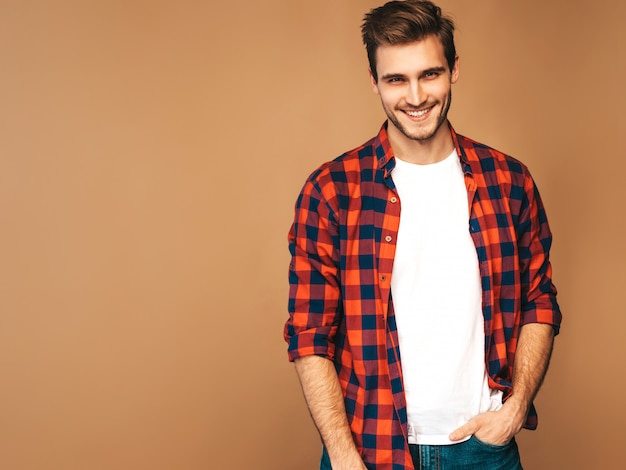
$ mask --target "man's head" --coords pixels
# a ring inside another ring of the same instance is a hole
[[[409,0],[402,1],[393,0],[380,7],[374,9],[366,14],[361,28],[363,41],[367,51],[371,73],[374,80],[378,80],[376,57],[376,51],[380,45],[396,45],[407,44],[420,41],[429,36],[436,36],[443,46],[445,56],[450,72],[454,68],[456,53],[454,42],[454,24],[452,20],[442,14],[441,9],[429,1]]]

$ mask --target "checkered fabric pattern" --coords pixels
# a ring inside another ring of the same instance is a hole
[[[317,169],[306,182],[296,203],[295,218],[289,234],[289,246],[292,257],[289,272],[290,292],[289,315],[284,332],[290,361],[306,355],[318,355],[334,361],[345,399],[347,414],[355,441],[369,469],[413,469],[407,441],[407,418],[397,333],[391,296],[391,277],[400,217],[400,201],[391,176],[395,163],[385,124],[375,138]],[[464,170],[470,213],[468,228],[475,244],[481,274],[485,333],[485,360],[491,387],[503,390],[505,398],[511,393],[511,374],[520,326],[534,322],[550,324],[558,334],[561,317],[551,276],[549,253],[552,236],[538,191],[526,167],[516,159],[455,133],[450,125],[451,134]],[[525,426],[534,430],[538,421],[533,407]]]

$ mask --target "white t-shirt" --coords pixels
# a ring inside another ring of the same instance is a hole
[[[458,154],[454,152],[444,160],[430,165],[417,165],[398,160],[392,174],[401,202],[401,216],[391,284],[392,295],[396,318],[409,424],[409,443],[434,445],[451,444],[448,434],[479,413],[502,407],[502,393],[489,390],[484,357],[484,322],[481,305],[482,294],[477,255],[469,230],[468,195]]]

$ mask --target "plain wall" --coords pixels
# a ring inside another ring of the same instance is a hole
[[[11,470],[158,469],[314,470],[320,449],[281,335],[286,313],[288,251],[285,242],[298,190],[313,168],[376,134],[384,115],[368,84],[366,59],[358,34],[363,13],[382,2],[354,0],[208,2],[186,0],[2,1],[0,5],[0,468]],[[444,0],[439,4],[456,18],[461,69],[450,116],[456,130],[516,156],[529,165],[543,196],[555,238],[552,260],[564,321],[548,377],[537,401],[541,421],[537,432],[521,432],[519,440],[526,469],[619,469],[626,465],[622,434],[624,418],[625,245],[624,241],[625,159],[621,134],[625,126],[624,5],[618,0],[526,2]]]

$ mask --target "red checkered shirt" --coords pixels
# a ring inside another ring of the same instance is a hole
[[[369,469],[413,469],[407,441],[407,417],[396,326],[391,295],[391,278],[400,218],[400,201],[391,176],[395,161],[384,124],[377,137],[318,168],[306,182],[296,203],[295,218],[289,234],[289,246],[292,257],[289,272],[290,289],[289,315],[284,332],[290,361],[305,355],[318,355],[334,361],[345,400],[346,409],[354,440]],[[552,237],[538,191],[526,167],[511,157],[460,135],[449,128],[464,171],[470,214],[468,228],[476,247],[482,285],[482,305],[485,333],[485,361],[491,388],[503,390],[505,399],[511,392],[512,368],[520,327],[527,323],[547,323],[558,333],[561,317],[551,276],[549,253]],[[533,407],[524,426],[533,430],[538,422]]]

